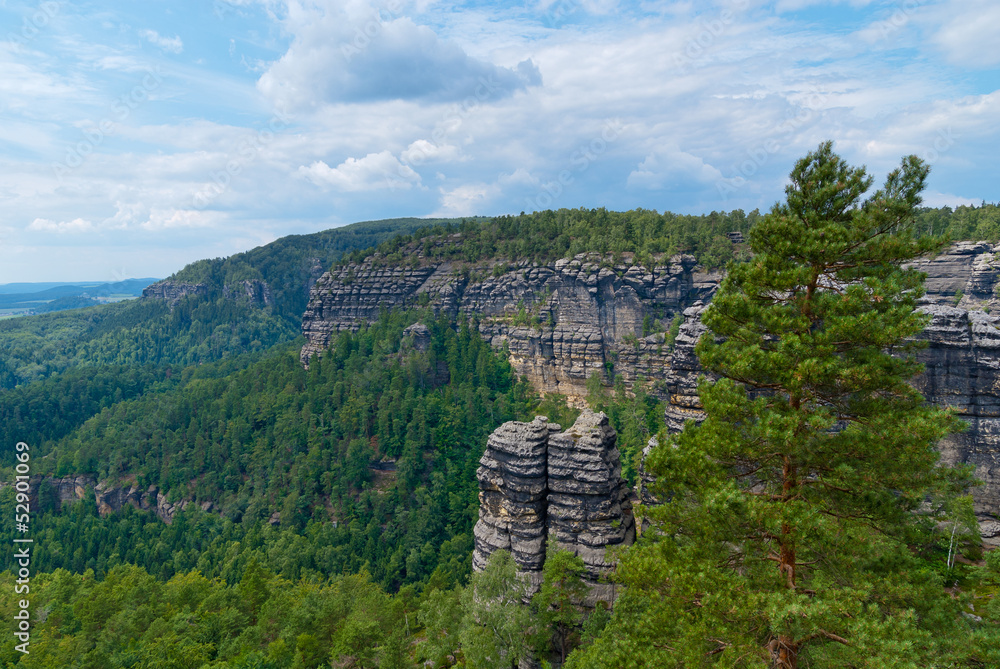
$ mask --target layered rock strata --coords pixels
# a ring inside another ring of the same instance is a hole
[[[530,423],[511,421],[500,426],[490,436],[477,473],[480,489],[480,515],[474,529],[475,545],[472,568],[477,571],[483,570],[490,555],[499,550],[509,551],[522,572],[536,588],[540,581],[545,552],[547,498],[547,451],[550,432],[559,428],[542,417],[537,417]]]
[[[416,266],[383,267],[374,256],[361,264],[344,266],[324,275],[314,286],[301,328],[308,341],[301,354],[303,363],[329,346],[332,333],[375,320],[382,309],[427,304],[437,311],[477,320],[481,334],[498,350],[506,346],[515,370],[543,392],[556,392],[580,399],[586,394],[586,380],[593,374],[619,373],[631,384],[641,375],[651,382],[663,379],[669,355],[662,330],[671,319],[696,299],[705,298],[714,290],[714,275],[696,275],[693,256],[673,256],[651,270],[632,263],[629,254],[618,264],[610,265],[611,259],[591,253],[546,264],[492,262],[461,266],[448,262],[425,264],[415,256]]]
[[[612,586],[598,581],[613,565],[609,548],[631,544],[636,536],[628,490],[621,477],[620,455],[616,447],[617,436],[603,413],[596,414],[585,410],[570,429],[564,432],[542,416],[529,423],[509,422],[497,429],[490,437],[477,474],[480,485],[480,517],[475,527],[475,549],[472,567],[478,571],[484,569],[489,556],[497,550],[509,550],[534,591],[540,585],[547,541],[554,541],[559,548],[573,552],[583,559],[591,588],[590,601],[613,599]]]
[[[620,373],[629,385],[642,375],[650,382],[650,393],[667,401],[666,417],[669,430],[680,430],[685,420],[701,416],[696,381],[702,372],[693,348],[704,329],[698,317],[718,286],[719,275],[697,273],[691,256],[673,256],[650,271],[632,263],[627,253],[618,265],[592,253],[545,264],[489,262],[476,265],[433,263],[415,255],[407,267],[378,267],[379,257],[323,275],[313,288],[302,328],[309,341],[302,351],[303,361],[328,346],[330,333],[376,318],[381,307],[426,304],[449,314],[478,318],[480,332],[498,349],[507,348],[514,368],[542,392],[560,392],[578,400],[586,395],[586,379],[593,374]],[[970,462],[986,484],[974,491],[978,511],[984,519],[1000,512],[1000,355],[994,338],[999,324],[991,312],[999,313],[1000,244],[961,242],[934,257],[919,260],[913,264],[927,274],[927,294],[921,301],[933,320],[924,334],[929,347],[920,354],[927,371],[914,382],[931,403],[955,407],[971,428],[946,440],[942,447],[946,462]],[[672,351],[660,331],[644,336],[650,322],[668,323],[677,312],[685,317]]]
[[[635,539],[635,527],[629,490],[621,475],[620,454],[616,446],[617,436],[604,413],[595,413],[585,410],[567,431],[550,435],[548,450],[548,521],[549,541],[554,540],[560,549],[568,550],[581,557],[586,567],[591,587],[590,599],[612,601],[614,597],[613,585],[598,582],[615,565],[609,549],[632,544]]]

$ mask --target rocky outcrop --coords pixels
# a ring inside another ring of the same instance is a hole
[[[414,323],[404,329],[402,333],[404,340],[408,338],[414,349],[418,351],[425,351],[429,349],[431,344],[431,334],[429,329],[424,323]]]
[[[536,417],[534,421],[527,423],[513,421],[501,425],[490,436],[477,473],[480,489],[480,516],[474,528],[475,545],[473,568],[477,571],[484,569],[489,555],[498,550],[506,550],[511,553],[520,570],[536,587],[541,581],[541,571],[545,556],[547,475],[547,451],[550,432],[558,429],[558,425],[550,424],[545,417]]]
[[[146,287],[143,291],[142,297],[148,299],[163,299],[173,304],[190,295],[197,295],[204,296],[208,294],[208,285],[201,283],[176,282],[168,280],[163,280]]]
[[[166,496],[154,485],[144,489],[135,484],[115,485],[105,482],[99,482],[91,475],[57,477],[36,475],[31,477],[30,503],[33,509],[44,508],[53,504],[57,510],[67,503],[74,503],[86,498],[88,489],[92,489],[98,513],[103,516],[120,511],[128,504],[137,509],[153,512],[167,524],[171,524],[175,513],[196,502],[189,500],[183,500],[176,502],[169,502]],[[212,511],[216,506],[210,501],[204,501],[199,506],[204,511]],[[0,482],[0,489],[12,484],[8,482]]]
[[[610,258],[591,253],[546,264],[490,262],[472,265],[447,262],[429,264],[414,255],[409,265],[387,267],[375,255],[360,264],[343,266],[323,276],[314,287],[301,329],[308,340],[301,354],[304,363],[328,347],[332,333],[375,320],[381,309],[426,304],[441,312],[477,320],[481,334],[498,350],[506,346],[515,370],[543,392],[557,392],[577,399],[585,395],[586,380],[593,374],[619,373],[631,384],[641,375],[651,382],[663,379],[669,356],[662,329],[672,318],[695,300],[708,297],[715,288],[715,276],[695,274],[693,256],[675,256],[650,269],[633,263],[629,254],[615,265]]]
[[[253,304],[257,304],[263,306],[269,306],[273,304],[273,299],[272,292],[269,286],[266,282],[259,280],[243,280],[230,283],[226,283],[223,288],[223,297],[227,299],[248,301]]]
[[[497,550],[509,550],[534,591],[540,585],[547,541],[554,541],[558,547],[580,556],[587,568],[591,602],[613,599],[612,586],[598,581],[614,565],[607,549],[633,543],[635,534],[631,503],[627,488],[621,477],[620,455],[616,447],[617,436],[603,413],[595,414],[586,409],[570,429],[563,432],[544,417],[537,417],[531,423],[507,422],[490,435],[477,475],[480,485],[480,516],[474,530],[475,540],[473,568],[478,571],[484,569],[489,556]]]
[[[914,385],[930,401],[937,405],[952,407],[968,424],[967,431],[947,437],[940,445],[944,461],[951,464],[966,463],[974,466],[977,477],[985,483],[972,491],[980,517],[1000,516],[1000,316],[981,311],[941,305],[930,305],[923,309],[933,317],[931,323],[921,335],[929,344],[917,357],[925,366],[924,373],[914,380]]]
[[[621,475],[620,455],[616,446],[617,436],[606,415],[585,410],[567,431],[550,435],[548,450],[548,521],[549,541],[555,540],[558,549],[569,550],[583,559],[591,586],[591,599],[614,600],[613,585],[599,582],[614,565],[613,557],[607,552],[614,547],[631,545],[635,539],[635,527],[629,490]]]

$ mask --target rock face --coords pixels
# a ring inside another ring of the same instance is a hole
[[[244,300],[264,306],[268,306],[273,304],[273,298],[271,290],[266,282],[259,280],[244,280],[225,284],[223,288],[223,298]]]
[[[717,287],[720,275],[697,273],[691,256],[674,256],[650,271],[633,263],[627,254],[618,265],[592,253],[543,265],[492,263],[461,266],[449,262],[432,264],[415,255],[408,266],[378,267],[378,257],[325,274],[315,284],[302,326],[308,342],[301,353],[304,361],[328,346],[331,333],[377,318],[380,307],[426,304],[454,316],[477,317],[481,333],[499,350],[506,345],[513,367],[542,392],[559,392],[579,401],[584,395],[588,376],[612,370],[631,384],[641,375],[649,381],[651,394],[667,401],[666,418],[669,430],[678,432],[686,419],[701,417],[696,378],[702,373],[693,348],[704,329],[698,318]],[[971,428],[941,444],[945,461],[972,463],[986,484],[973,491],[981,518],[1000,513],[1000,322],[1000,299],[995,295],[1000,277],[1000,244],[961,242],[933,258],[922,259],[913,264],[928,275],[923,306],[934,318],[923,336],[930,346],[920,354],[927,370],[914,384],[935,404],[955,407]],[[644,326],[655,319],[666,325],[679,312],[685,317],[673,349],[665,345],[662,331],[643,337]]]
[[[629,382],[641,373],[654,380],[660,376],[667,360],[662,333],[642,338],[644,319],[668,321],[706,286],[695,287],[692,256],[678,256],[650,272],[634,264],[603,268],[597,256],[582,255],[543,266],[525,263],[511,266],[502,263],[459,269],[450,263],[414,268],[376,268],[371,262],[339,269],[337,275],[327,273],[317,282],[303,320],[303,332],[309,340],[301,353],[304,361],[329,345],[330,333],[376,319],[381,308],[426,303],[453,316],[477,317],[481,333],[498,349],[506,343],[514,369],[543,391],[583,396],[587,377],[616,366]]]
[[[921,336],[929,345],[918,356],[925,366],[925,372],[914,380],[914,385],[930,401],[937,405],[953,407],[969,426],[965,432],[949,436],[940,444],[944,461],[951,464],[964,463],[973,464],[976,475],[986,484],[973,490],[977,513],[982,517],[1000,516],[1000,317],[980,311],[971,311],[953,306],[931,305],[923,309],[934,318]]]
[[[150,285],[143,290],[142,297],[146,299],[163,299],[173,304],[190,295],[201,295],[203,296],[208,294],[208,287],[206,284],[196,283],[176,282],[165,280]]]
[[[613,585],[598,582],[601,576],[615,565],[608,553],[608,548],[631,545],[635,539],[635,527],[629,491],[621,476],[620,454],[616,446],[617,435],[604,414],[584,411],[570,429],[550,436],[548,452],[548,524],[550,540],[555,540],[558,548],[571,551],[583,558],[591,585],[591,598],[613,601]]]
[[[540,585],[547,541],[555,541],[558,547],[579,555],[586,565],[591,588],[590,601],[613,599],[610,585],[597,582],[613,564],[606,551],[611,547],[631,544],[636,536],[628,491],[621,477],[620,455],[615,445],[617,436],[603,413],[596,414],[585,410],[566,433],[542,416],[529,423],[509,422],[497,429],[490,437],[477,474],[480,485],[480,517],[475,527],[474,570],[482,570],[491,554],[497,550],[509,550],[534,591]]]
[[[506,550],[510,552],[523,573],[527,574],[535,585],[540,583],[542,566],[544,562],[547,506],[547,453],[550,430],[558,429],[557,425],[550,425],[544,417],[537,417],[531,423],[509,422],[502,425],[490,436],[476,476],[480,486],[480,517],[474,529],[475,545],[473,568],[478,571],[484,569],[489,555],[498,550]]]
[[[631,383],[641,374],[651,381],[663,379],[669,356],[662,331],[642,336],[658,321],[664,325],[696,299],[707,297],[715,287],[713,275],[695,275],[693,256],[674,256],[650,271],[626,258],[617,265],[595,254],[582,254],[545,265],[526,263],[511,265],[496,262],[458,266],[449,262],[380,268],[373,257],[362,264],[345,266],[323,276],[314,286],[301,329],[309,341],[301,352],[303,363],[329,346],[332,333],[377,319],[380,309],[427,304],[454,317],[477,318],[481,334],[497,349],[507,346],[513,368],[544,392],[557,392],[576,398],[584,396],[587,377],[613,369]]]
[[[147,286],[143,291],[142,297],[148,299],[164,299],[173,305],[189,295],[205,296],[209,295],[209,288],[207,284],[199,283],[177,282],[169,280],[164,280]],[[225,284],[222,293],[224,298],[232,300],[243,300],[262,306],[269,306],[273,304],[273,298],[271,288],[266,282],[259,280],[243,280]]]
[[[190,500],[184,500],[174,503],[167,502],[167,498],[155,485],[143,490],[134,484],[127,486],[115,486],[105,482],[97,482],[92,475],[84,475],[63,477],[39,476],[31,476],[31,493],[30,502],[33,508],[40,508],[39,494],[44,482],[56,499],[57,508],[67,503],[74,503],[85,498],[88,488],[94,489],[95,503],[99,514],[105,516],[121,510],[129,504],[138,509],[152,511],[167,524],[171,524],[175,513],[194,503]],[[212,502],[206,501],[199,504],[203,511],[210,511],[215,507]],[[0,482],[0,489],[13,484],[9,482]]]

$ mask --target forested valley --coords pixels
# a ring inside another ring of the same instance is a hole
[[[529,606],[523,606],[513,563],[500,554],[485,572],[472,576],[472,531],[479,509],[476,470],[488,436],[500,423],[542,415],[568,426],[580,412],[558,396],[541,397],[481,335],[474,320],[451,321],[424,308],[385,311],[377,322],[337,334],[324,355],[301,365],[299,325],[315,270],[377,254],[384,265],[413,261],[399,251],[417,242],[433,258],[435,239],[451,235],[448,260],[549,260],[586,252],[629,254],[647,265],[675,253],[690,253],[704,269],[718,269],[749,256],[727,233],[746,235],[765,217],[757,211],[684,216],[646,211],[562,210],[493,218],[438,221],[399,219],[282,240],[235,257],[195,262],[170,279],[206,285],[206,292],[175,301],[148,299],[0,321],[0,481],[14,480],[15,443],[29,443],[35,484],[32,514],[31,653],[18,653],[10,634],[0,646],[0,664],[13,667],[273,669],[319,667],[512,666],[501,651],[503,639],[517,637],[542,661],[587,667],[588,649],[601,648],[601,631],[617,629],[607,608],[578,608],[580,561],[555,552],[546,562],[544,584]],[[906,565],[961,597],[965,613],[993,626],[1000,623],[1000,551],[977,556],[971,544],[959,565],[941,568],[941,545],[935,544]],[[626,477],[634,485],[640,451],[663,427],[663,406],[640,390],[628,393],[621,379],[594,378],[587,400],[592,409],[606,411],[618,433]],[[1000,242],[1000,206],[918,209],[914,229],[921,235]],[[155,490],[172,509],[169,522],[127,503],[115,512],[100,514],[93,487],[79,501],[61,500],[55,481],[82,476],[119,489]],[[995,634],[973,634],[961,666],[998,666]],[[245,281],[264,281],[273,291],[268,304],[230,295],[224,288]],[[5,620],[14,621],[16,571],[0,572],[0,607]],[[15,537],[15,489],[0,488],[0,527]],[[627,609],[622,619],[640,627],[649,621]],[[892,635],[892,625],[867,633]],[[624,657],[642,648],[619,648]]]

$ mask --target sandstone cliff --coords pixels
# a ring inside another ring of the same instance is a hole
[[[201,295],[203,296],[208,294],[208,285],[201,283],[196,283],[176,282],[168,280],[163,280],[146,287],[143,291],[142,296],[145,299],[163,299],[173,304],[190,295]]]
[[[666,417],[669,430],[679,430],[687,418],[699,418],[700,408],[695,385],[701,370],[693,349],[703,329],[698,317],[717,286],[719,275],[698,274],[690,255],[666,259],[650,271],[633,263],[627,253],[618,265],[591,253],[542,265],[525,263],[511,265],[496,261],[484,264],[432,263],[414,254],[407,265],[390,266],[377,257],[324,274],[313,288],[302,326],[308,341],[301,354],[304,362],[327,347],[331,333],[377,318],[380,308],[425,304],[448,313],[478,318],[481,333],[498,349],[506,345],[515,370],[543,392],[558,392],[578,400],[584,395],[587,377],[611,370],[631,383],[641,374],[651,383],[651,393],[667,401]],[[986,484],[974,492],[984,531],[1000,539],[1000,524],[992,520],[1000,511],[1000,300],[995,293],[1000,275],[1000,244],[962,242],[939,255],[914,263],[928,275],[924,307],[934,318],[924,334],[929,347],[920,354],[927,370],[914,383],[932,403],[955,407],[971,428],[945,441],[941,446],[945,461],[971,463]],[[644,326],[655,320],[665,325],[678,312],[685,316],[673,349],[665,345],[662,331],[643,337]]]
[[[376,319],[381,309],[425,304],[451,315],[478,319],[481,334],[498,349],[506,345],[514,368],[543,392],[557,392],[577,399],[585,394],[586,379],[594,374],[619,373],[631,384],[639,374],[651,381],[662,380],[670,357],[662,332],[647,332],[659,321],[661,330],[678,313],[698,298],[707,298],[715,287],[715,276],[696,274],[692,256],[674,256],[651,270],[631,263],[628,254],[620,264],[610,265],[610,258],[584,254],[543,265],[535,263],[462,265],[449,262],[426,264],[416,256],[408,266],[381,266],[375,256],[361,264],[344,266],[324,275],[314,286],[301,328],[308,341],[302,352],[303,363],[328,347],[332,333]]]
[[[607,549],[632,543],[636,535],[628,491],[621,477],[620,455],[615,445],[617,436],[603,413],[596,414],[585,410],[570,429],[563,431],[544,417],[537,417],[531,423],[507,422],[490,435],[477,475],[480,485],[480,516],[474,530],[475,542],[473,568],[478,571],[484,568],[490,555],[497,550],[509,550],[534,591],[540,586],[547,541],[581,556],[587,569],[587,580],[591,588],[588,600],[592,606],[597,600],[612,601],[612,585],[599,582],[613,564]]]
[[[210,292],[208,284],[202,283],[194,283],[174,281],[168,279],[150,285],[143,290],[142,298],[147,299],[160,299],[168,301],[172,306],[184,298],[193,295],[206,297]],[[258,280],[242,280],[225,284],[222,288],[223,297],[230,300],[241,300],[262,306],[269,306],[273,304],[274,300],[270,286],[264,281]]]

